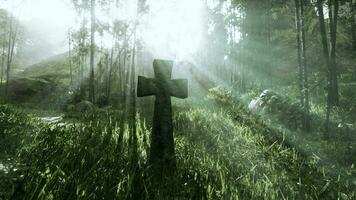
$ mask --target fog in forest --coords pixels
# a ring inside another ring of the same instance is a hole
[[[0,199],[246,199],[356,199],[356,0],[0,0]]]

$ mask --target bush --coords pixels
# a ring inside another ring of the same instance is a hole
[[[100,108],[102,108],[109,105],[109,101],[107,96],[103,94],[102,94],[97,98],[96,105]]]
[[[14,156],[18,150],[19,150],[23,143],[30,141],[33,134],[35,128],[32,123],[34,121],[23,113],[17,111],[9,106],[0,105],[0,159],[3,157]]]

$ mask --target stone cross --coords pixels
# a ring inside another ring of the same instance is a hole
[[[155,78],[149,78],[138,76],[137,96],[140,97],[155,95],[155,101],[151,142],[149,161],[152,167],[159,167],[161,172],[156,173],[167,173],[164,171],[174,171],[176,166],[174,143],[173,134],[172,113],[171,96],[184,99],[188,97],[188,81],[185,79],[171,79],[173,65],[173,61],[155,59],[153,63]]]

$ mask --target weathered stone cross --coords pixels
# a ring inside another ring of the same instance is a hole
[[[174,170],[176,165],[173,132],[172,115],[171,96],[179,98],[188,98],[188,81],[185,79],[179,79],[171,80],[173,61],[159,60],[155,59],[153,63],[155,78],[149,78],[138,76],[137,96],[141,97],[153,95],[156,97],[155,101],[151,142],[149,162],[153,167],[158,167],[165,171],[168,170]]]

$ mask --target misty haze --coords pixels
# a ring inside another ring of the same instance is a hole
[[[356,197],[356,0],[85,0],[0,0],[0,199],[110,199],[192,199],[196,200],[205,199],[331,199],[350,200]]]

